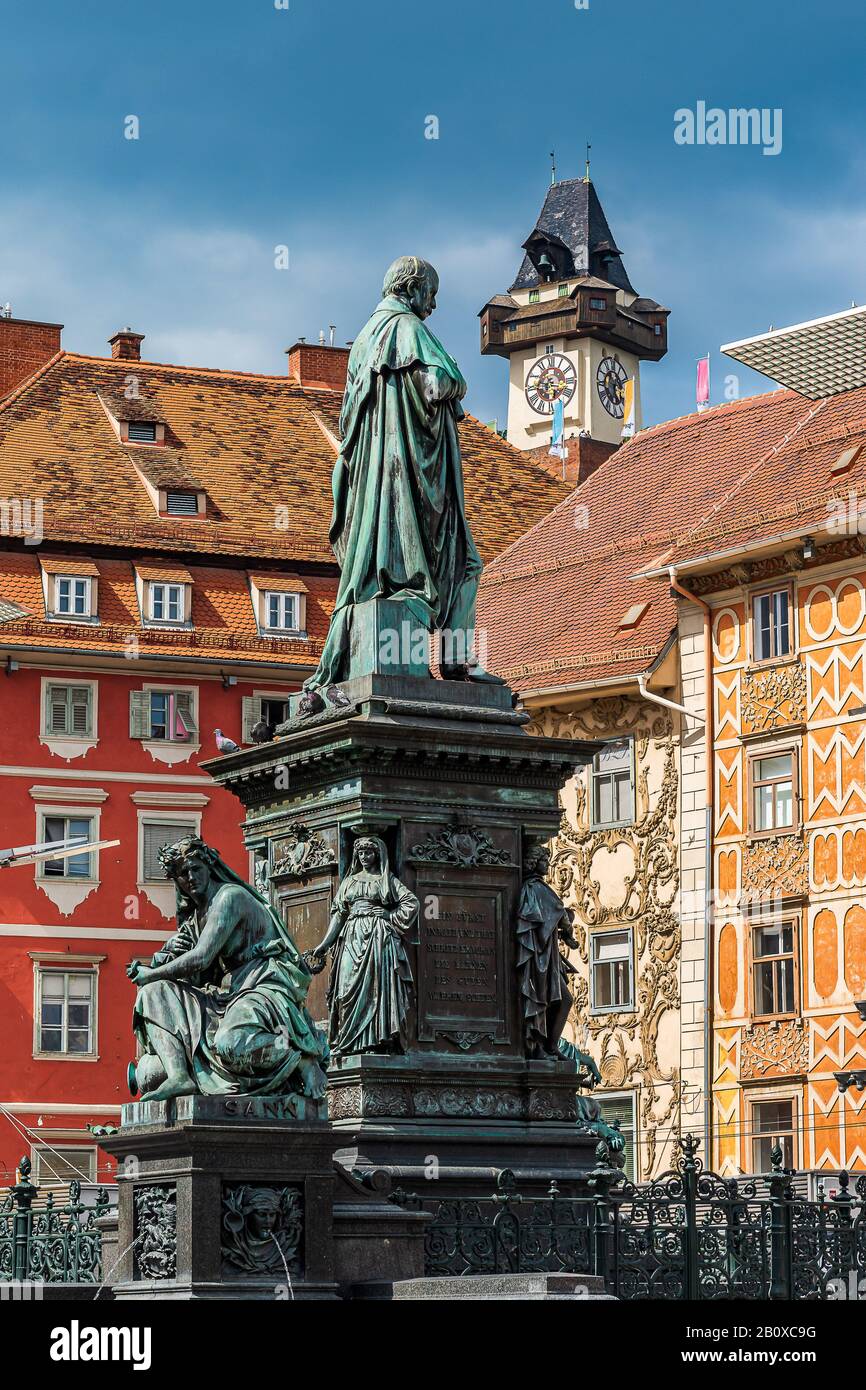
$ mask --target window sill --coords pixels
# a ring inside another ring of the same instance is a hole
[[[595,1007],[590,1009],[590,1016],[608,1016],[618,1014],[628,1015],[637,1018],[637,1010],[635,1004],[625,1005],[603,1007]]]
[[[96,626],[101,624],[98,615],[65,614],[53,612],[46,615],[46,621],[59,624],[72,624],[90,626]]]
[[[185,620],[162,620],[149,618],[142,621],[142,630],[162,630],[187,632],[194,631],[194,625],[191,621]]]
[[[58,735],[42,732],[39,736],[40,743],[47,747],[52,755],[62,758],[68,762],[76,758],[84,756],[89,750],[98,744],[98,738],[90,736],[82,736]]]
[[[309,633],[305,630],[274,629],[266,628],[260,628],[258,635],[263,639],[309,640]]]
[[[33,1051],[32,1056],[34,1060],[73,1062],[98,1062],[101,1058],[99,1053],[80,1054],[59,1052],[45,1052]]]
[[[36,885],[54,904],[63,916],[70,916],[94,892],[100,887],[99,879],[79,879],[63,878],[59,876],[55,878],[35,877]]]
[[[591,822],[589,828],[591,833],[595,833],[607,830],[633,828],[636,822],[633,818],[619,822],[601,823]]]
[[[798,652],[781,656],[776,656],[760,660],[753,660],[747,663],[745,669],[746,674],[754,672],[763,672],[773,668],[783,668],[794,665],[799,664],[800,658]]]
[[[187,761],[202,748],[200,742],[175,742],[167,740],[142,740],[142,747],[149,753],[153,760],[170,765]]]
[[[797,826],[758,831],[748,830],[746,837],[746,845],[771,839],[790,840],[802,840],[801,826]]]

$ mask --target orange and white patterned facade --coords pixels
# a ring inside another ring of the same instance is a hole
[[[712,1066],[714,1165],[722,1174],[763,1171],[772,1143],[781,1142],[788,1162],[801,1169],[866,1168],[866,1095],[853,1088],[841,1094],[833,1073],[866,1066],[866,1026],[855,1005],[866,996],[866,564],[858,541],[820,548],[819,557],[805,561],[801,549],[736,569],[737,585],[727,588],[732,569],[699,584],[712,608],[714,807],[713,873],[715,906],[712,965],[713,1013]]]

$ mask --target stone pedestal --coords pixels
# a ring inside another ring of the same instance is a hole
[[[294,1119],[295,1097],[252,1098],[191,1096],[165,1102],[140,1102],[124,1107],[121,1129],[102,1144],[118,1160],[118,1262],[111,1280],[115,1298],[203,1299],[334,1299],[339,1296],[335,1267],[332,1213],[336,1178],[332,1159],[334,1144],[330,1127],[322,1118]]]
[[[594,744],[528,736],[507,687],[373,672],[341,685],[348,705],[284,724],[276,741],[206,762],[204,768],[243,802],[245,839],[260,862],[259,882],[270,881],[273,899],[302,951],[315,946],[326,933],[333,896],[350,863],[354,839],[360,832],[377,834],[387,843],[391,868],[420,900],[419,942],[410,948],[415,988],[407,1054],[337,1058],[329,1068],[330,1116],[340,1161],[362,1177],[380,1168],[403,1188],[423,1182],[425,1159],[435,1154],[439,1179],[431,1196],[490,1195],[493,1175],[505,1166],[514,1169],[521,1190],[546,1190],[552,1176],[565,1185],[593,1167],[596,1137],[580,1133],[575,1122],[575,1067],[564,1061],[526,1060],[515,936],[524,852],[530,842],[553,838],[560,824],[559,790],[577,766],[590,760]],[[324,974],[314,979],[309,1006],[317,1020],[326,1012]]]

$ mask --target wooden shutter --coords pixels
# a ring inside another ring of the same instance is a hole
[[[69,692],[70,702],[70,727],[69,732],[78,734],[87,735],[91,733],[91,715],[90,711],[91,693],[91,687],[72,687]]]
[[[242,742],[246,744],[252,742],[252,729],[262,718],[262,699],[258,696],[247,696],[242,698]]]
[[[64,734],[69,732],[67,725],[69,687],[51,684],[47,690],[46,730],[50,734]]]
[[[131,738],[144,739],[149,738],[151,730],[150,711],[150,691],[131,691],[129,707],[129,733]]]
[[[191,737],[197,735],[198,731],[194,716],[193,692],[187,691],[177,691],[174,696],[176,709],[180,716]]]

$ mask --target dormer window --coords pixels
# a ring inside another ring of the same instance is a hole
[[[191,491],[167,491],[165,510],[167,515],[174,516],[196,516],[199,510],[198,501],[198,493]]]
[[[569,293],[569,287],[567,283],[563,283],[558,288],[558,297],[562,298],[566,297]]]
[[[137,421],[129,421],[127,425],[128,432],[127,437],[129,442],[138,443],[153,444],[157,442],[157,422]]]
[[[178,565],[151,563],[136,564],[136,585],[142,621],[145,627],[165,627],[170,628],[191,627],[192,587],[192,576],[188,571]]]
[[[266,591],[264,597],[267,616],[267,627],[272,630],[280,630],[296,632],[299,630],[299,595],[294,593]]]
[[[98,620],[98,571],[94,562],[76,557],[41,555],[40,559],[46,615],[49,620],[96,624]]]
[[[537,288],[529,291],[529,303],[532,304],[540,302],[540,292]]]
[[[249,574],[251,596],[260,637],[281,637],[306,638],[306,612],[307,586],[298,575],[275,572]]]
[[[600,311],[606,310],[607,306],[607,300],[603,297],[591,297],[589,301],[589,306],[591,310]]]
[[[169,622],[182,622],[184,617],[183,586],[179,584],[169,584],[158,582],[150,582],[149,587],[150,609],[149,615],[154,621]]]
[[[54,611],[58,616],[87,617],[91,616],[91,587],[89,578],[57,575],[54,579],[55,587],[55,598]]]

